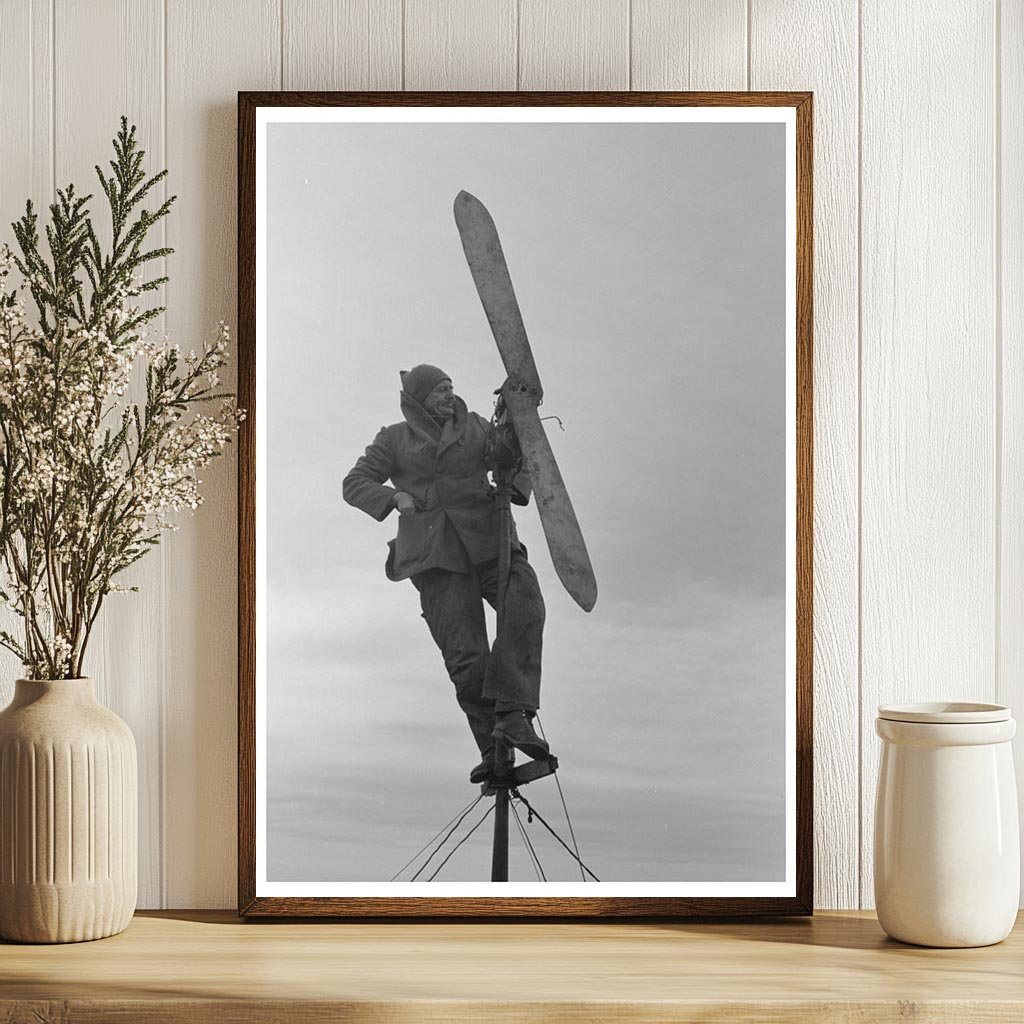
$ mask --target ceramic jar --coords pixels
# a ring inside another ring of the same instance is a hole
[[[137,767],[135,741],[126,723],[95,700],[93,681],[84,678],[68,680],[17,680],[13,702],[0,713],[0,938],[26,942],[69,942],[100,938],[123,930],[131,920],[137,898]]]
[[[1011,742],[1017,726],[1007,707],[962,702],[880,706],[875,728],[883,741],[875,817],[874,886],[878,921],[889,936],[908,943],[937,947],[974,947],[999,942],[1009,934],[1017,915],[1019,891],[1019,848],[1018,813]]]

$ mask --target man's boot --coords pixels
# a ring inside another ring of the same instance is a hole
[[[480,763],[471,770],[469,778],[471,783],[482,783],[488,780],[493,774],[495,763],[494,749],[493,746],[482,752],[482,759]]]
[[[535,733],[530,717],[527,712],[519,710],[497,714],[492,736],[495,739],[510,744],[535,760],[547,760],[550,756],[549,745]]]
[[[463,698],[460,703],[467,717],[468,723],[483,760],[470,771],[470,783],[484,782],[492,775],[494,767],[494,749],[491,734],[494,724],[493,702],[479,701]]]

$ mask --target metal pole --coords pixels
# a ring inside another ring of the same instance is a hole
[[[508,826],[509,790],[507,786],[498,784],[495,797],[496,801],[494,835],[492,854],[492,882],[508,882]]]
[[[508,830],[509,788],[511,784],[514,759],[514,751],[507,743],[495,741],[495,778],[496,800],[492,863],[492,881],[508,882]],[[511,486],[506,473],[501,473],[497,483],[497,500],[499,520],[498,581],[496,606],[497,616],[497,635],[501,635],[504,620],[506,595],[509,577],[511,534]]]

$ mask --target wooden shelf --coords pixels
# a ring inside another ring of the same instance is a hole
[[[826,912],[807,918],[755,922],[531,923],[336,923],[293,921],[239,921],[232,912],[140,912],[126,933],[96,942],[58,946],[0,945],[0,1022],[189,1022],[193,1024],[269,1021],[408,1023],[428,1021],[566,1022],[787,1021],[869,1024],[909,1020],[1006,1024],[1024,1019],[1024,920],[1005,943],[981,949],[929,950],[888,941],[869,912]]]

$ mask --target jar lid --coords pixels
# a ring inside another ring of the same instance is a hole
[[[955,724],[986,723],[1008,721],[1011,717],[1010,708],[1003,705],[988,703],[956,702],[925,702],[917,703],[886,705],[878,706],[878,716],[883,720],[939,724]]]

